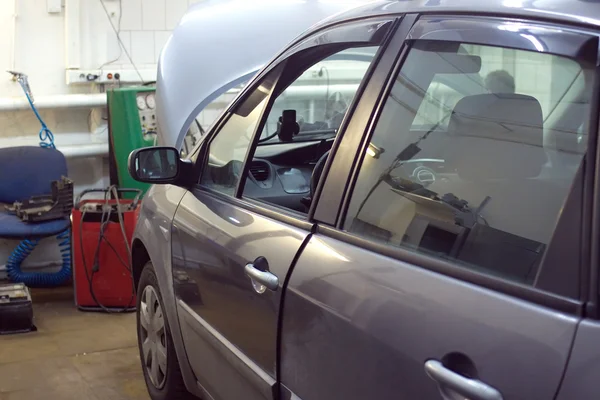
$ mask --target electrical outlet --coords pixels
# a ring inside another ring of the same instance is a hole
[[[139,73],[132,69],[119,69],[111,70],[106,67],[103,71],[97,70],[80,70],[76,69],[70,70],[66,70],[66,80],[67,84],[124,84],[138,84],[142,82],[156,81],[157,72],[156,69],[143,69],[139,70]]]

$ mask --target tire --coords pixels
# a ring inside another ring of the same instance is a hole
[[[152,400],[186,400],[197,399],[186,390],[171,335],[164,306],[157,279],[152,263],[148,261],[141,274],[138,289],[136,318],[138,345],[142,369],[149,395]],[[159,359],[164,361],[156,363]],[[162,330],[160,327],[162,319]]]

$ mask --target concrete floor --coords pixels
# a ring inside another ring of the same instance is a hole
[[[34,318],[38,331],[25,334],[0,336],[0,400],[75,399],[88,400],[149,400],[142,374],[136,341],[135,313],[119,315],[78,311],[74,305],[72,288],[34,291]]]

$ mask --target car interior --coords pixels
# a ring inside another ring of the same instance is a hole
[[[567,60],[573,80],[564,86],[559,98],[544,109],[534,93],[491,93],[483,86],[482,69],[486,68],[487,58],[468,53],[469,46],[454,42],[418,41],[414,44],[389,96],[369,147],[386,151],[379,157],[365,156],[344,229],[397,246],[407,247],[525,283],[532,283],[585,152],[587,129],[584,123],[589,107],[592,73],[572,60]],[[360,59],[365,66],[354,79],[350,90],[340,94],[328,84],[322,108],[337,100],[336,112],[321,112],[322,118],[306,120],[302,106],[289,107],[290,102],[278,104],[280,97],[302,76],[315,71],[315,62],[335,56],[345,49],[332,45],[325,55],[321,47],[318,52],[299,54],[300,61],[290,59],[295,68],[285,68],[273,90],[274,103],[258,141],[243,189],[243,196],[265,202],[302,214],[307,211],[342,119],[375,52],[369,57]],[[441,82],[454,92],[454,105],[438,107],[440,118],[423,121],[421,110],[432,98],[431,88]],[[235,164],[240,176],[245,154],[241,154]],[[232,167],[210,163],[214,174],[219,169]],[[361,191],[360,182],[369,182],[370,190]]]
[[[306,214],[319,177],[347,109],[378,48],[374,46],[357,47],[348,45],[332,44],[300,52],[288,60],[280,77],[266,77],[261,86],[263,90],[258,90],[247,99],[230,119],[236,123],[241,117],[260,113],[265,105],[268,88],[273,90],[272,96],[275,100],[267,115],[262,131],[258,138],[243,190],[243,197],[260,200],[296,213]],[[211,149],[209,158],[210,184],[234,186],[241,175],[247,147],[258,122],[257,116],[243,121],[231,135],[239,135],[240,130],[246,132],[244,139],[227,141],[226,149]],[[336,77],[343,73],[344,79],[336,83]],[[278,70],[271,75],[279,75]]]
[[[432,123],[426,132],[405,121],[414,121],[421,104],[437,74],[456,74],[463,77],[479,73],[486,60],[467,59],[457,62],[466,51],[458,44],[422,43],[414,46],[405,63],[371,140],[380,140],[376,145],[391,151],[377,160],[365,159],[358,182],[377,181],[380,172],[386,185],[379,185],[357,208],[351,204],[346,224],[348,230],[399,246],[410,248],[461,264],[473,269],[524,283],[534,283],[540,264],[583,158],[585,147],[580,135],[589,108],[591,71],[571,66],[573,81],[563,89],[558,101],[544,113],[537,93],[491,93],[485,90],[463,93],[446,116],[447,124]],[[528,57],[519,51],[515,57]]]

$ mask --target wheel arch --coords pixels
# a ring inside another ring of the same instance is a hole
[[[132,270],[135,288],[137,290],[142,272],[144,268],[148,261],[151,261],[150,256],[143,242],[137,237],[132,243]]]

